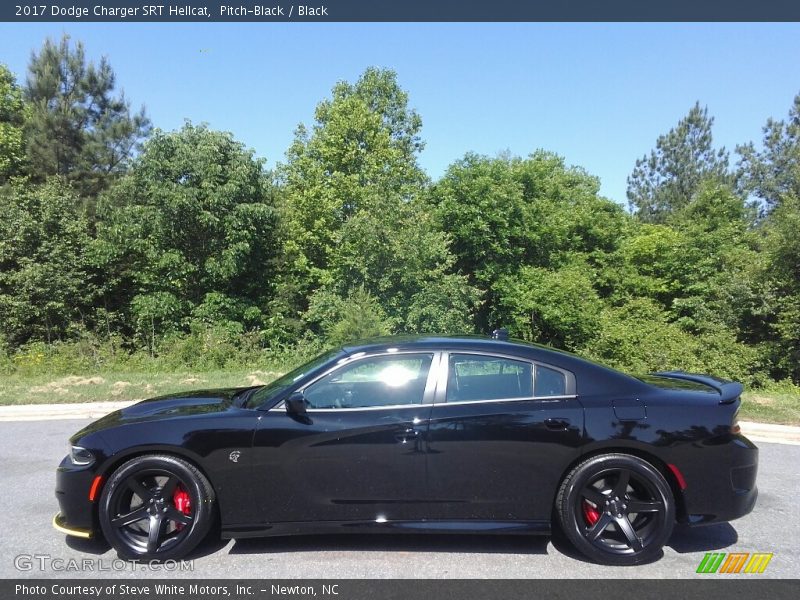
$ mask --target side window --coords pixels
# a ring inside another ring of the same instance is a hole
[[[561,396],[566,395],[566,376],[560,371],[540,365],[536,365],[535,372],[535,384],[534,395],[538,397],[557,396]]]
[[[304,394],[310,408],[358,408],[421,404],[433,356],[432,354],[401,354],[370,357],[347,364],[320,379],[305,389]]]
[[[450,354],[449,359],[449,369],[447,389],[447,402],[490,400],[533,397],[532,365],[526,362],[496,357],[464,354]]]

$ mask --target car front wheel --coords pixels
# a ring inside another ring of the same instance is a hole
[[[671,489],[660,471],[643,459],[630,455],[613,453],[595,456],[577,465],[564,479],[556,498],[556,511],[562,528],[569,541],[582,553],[595,562],[617,565],[634,565],[656,558],[671,535],[675,520],[675,505]]]
[[[207,478],[193,465],[182,459],[167,455],[144,455],[132,459],[123,464],[110,477],[100,499],[99,520],[104,536],[122,558],[142,560],[163,560],[183,558],[208,534],[213,518],[214,492]]]

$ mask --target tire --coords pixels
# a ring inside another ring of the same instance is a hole
[[[650,561],[660,556],[663,546],[669,539],[675,523],[675,502],[671,489],[661,472],[645,460],[626,454],[610,453],[593,457],[577,465],[564,479],[556,497],[555,507],[560,526],[567,538],[577,550],[594,562],[612,565],[634,565]]]
[[[170,455],[150,454],[136,457],[126,462],[113,472],[104,488],[99,504],[99,520],[104,536],[121,558],[133,560],[170,560],[183,558],[197,546],[207,535],[214,519],[215,494],[209,481],[195,466],[180,458]]]

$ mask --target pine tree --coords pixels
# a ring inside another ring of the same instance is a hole
[[[763,212],[768,213],[780,205],[785,197],[800,198],[800,94],[796,95],[787,120],[776,121],[770,117],[763,129],[763,149],[759,151],[752,142],[738,147],[737,151],[741,157],[739,165],[740,184],[744,192],[753,194],[761,199]]]
[[[643,222],[661,222],[673,211],[686,206],[704,181],[711,179],[719,181],[727,180],[728,174],[728,155],[725,149],[714,150],[712,133],[713,117],[709,117],[707,109],[696,103],[686,116],[668,133],[658,137],[655,148],[649,155],[637,160],[634,170],[628,178],[627,195],[630,207]]]
[[[101,59],[98,65],[87,61],[82,43],[71,44],[69,36],[65,35],[58,44],[48,39],[38,54],[32,54],[25,92],[30,108],[26,123],[27,151],[31,174],[37,181],[53,175],[62,176],[74,184],[78,192],[91,203],[93,198],[108,185],[110,178],[124,170],[144,137],[148,134],[150,125],[143,108],[136,113],[131,112],[130,105],[122,93],[114,95],[116,80],[114,72],[105,58]]]

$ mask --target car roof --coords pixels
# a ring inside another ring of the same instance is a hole
[[[506,352],[512,354],[526,355],[533,351],[540,353],[555,353],[576,356],[544,345],[531,343],[520,340],[508,340],[496,339],[478,335],[439,335],[398,335],[372,338],[349,343],[343,346],[343,350],[350,354],[361,352],[378,352],[393,348],[405,350],[410,349],[448,349],[477,350],[489,352]]]
[[[573,372],[576,376],[580,385],[581,379],[585,382],[591,381],[593,387],[599,391],[607,389],[640,389],[647,384],[629,375],[583,358],[574,354],[548,346],[514,339],[504,340],[475,335],[442,336],[422,335],[401,335],[361,340],[347,344],[341,348],[347,354],[383,352],[393,348],[400,350],[444,350],[503,354],[546,363]]]

